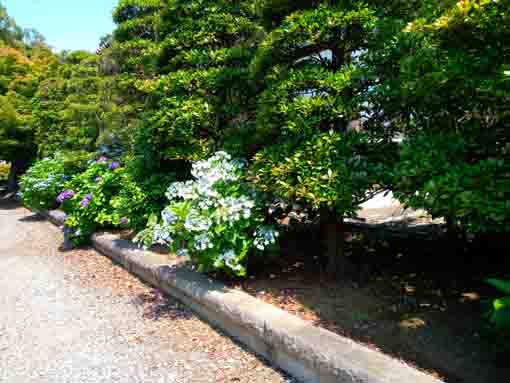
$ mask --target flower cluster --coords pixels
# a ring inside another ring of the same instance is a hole
[[[95,162],[96,164],[107,165],[108,169],[113,170],[119,169],[121,167],[121,163],[119,161],[113,160],[103,155],[104,156],[99,157]],[[90,164],[91,164],[95,163],[92,160]],[[100,183],[100,179],[99,181],[95,180]],[[99,180],[101,177],[98,177]]]
[[[139,240],[145,239],[146,246],[154,243],[167,245],[180,256],[189,254],[203,272],[213,269],[220,269],[239,276],[246,275],[247,256],[254,250],[262,251],[276,245],[277,231],[269,226],[261,226],[265,218],[264,209],[256,193],[251,190],[243,180],[245,169],[244,162],[232,158],[228,153],[218,152],[206,160],[195,162],[192,167],[193,180],[172,183],[165,194],[171,203],[161,212],[161,219],[149,225],[147,229],[138,236]]]
[[[57,202],[61,204],[65,201],[70,199],[74,197],[75,193],[73,190],[66,190],[64,191],[58,195],[57,200]]]
[[[109,166],[110,171],[111,170],[115,170],[121,167],[120,163],[117,161],[112,161]]]
[[[125,170],[118,161],[112,160],[105,156],[89,161],[86,169],[64,185],[66,189],[56,198],[63,210],[69,215],[65,225],[69,230],[71,240],[74,244],[79,245],[87,242],[94,231],[99,227],[116,227],[123,228],[127,227],[132,223],[125,213],[118,210],[119,205],[118,196],[122,189],[130,186]]]
[[[255,235],[254,245],[256,248],[262,251],[276,243],[279,236],[279,232],[275,230],[271,227],[261,227],[255,232],[254,237]]]
[[[81,201],[80,204],[83,208],[87,208],[91,202],[93,198],[93,194],[92,193],[88,193]]]
[[[244,163],[237,160],[233,160],[228,153],[220,151],[205,161],[198,161],[193,164],[191,173],[195,180],[173,183],[167,190],[166,196],[170,201],[179,198],[186,200],[195,200],[198,198],[216,198],[220,196],[219,192],[215,186],[226,183],[238,181],[241,177],[244,167]]]

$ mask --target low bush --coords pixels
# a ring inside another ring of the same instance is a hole
[[[57,206],[57,197],[64,189],[64,184],[75,175],[84,170],[87,162],[90,158],[89,154],[80,152],[66,153],[57,153],[53,158],[45,158],[37,162],[21,177],[20,186],[20,195],[25,205],[31,208],[45,210],[51,209]]]
[[[0,162],[0,183],[3,182],[7,181],[9,175],[10,169],[10,165],[6,163],[2,162]]]
[[[400,158],[393,172],[395,196],[409,207],[426,210],[434,217],[446,217],[469,232],[504,232],[509,230],[510,204],[506,191],[510,189],[510,164],[495,154],[489,158],[475,138],[466,138],[449,134],[418,134],[413,137],[405,140],[401,147]]]
[[[506,280],[493,278],[486,281],[500,291],[506,296],[492,300],[492,305],[487,314],[490,323],[497,332],[504,335],[510,339],[510,280]]]
[[[85,243],[89,240],[91,234],[101,227],[130,227],[129,215],[134,216],[143,207],[145,196],[130,178],[125,168],[121,166],[120,162],[101,156],[98,160],[90,162],[88,168],[82,173],[76,176],[65,184],[65,189],[58,197],[61,207],[67,215],[65,226],[69,231],[72,242],[77,245]]]
[[[265,222],[266,214],[265,203],[257,193],[249,187],[245,180],[245,166],[243,162],[232,159],[230,155],[224,152],[217,152],[207,160],[194,162],[192,169],[193,180],[172,183],[166,193],[169,203],[161,213],[161,219],[156,216],[151,219],[146,230],[140,232],[136,239],[148,246],[155,244],[166,245],[179,256],[189,255],[198,266],[199,271],[206,272],[214,270],[220,270],[234,276],[245,276],[248,257],[253,253],[261,254],[265,251],[274,249],[279,234],[274,226]]]

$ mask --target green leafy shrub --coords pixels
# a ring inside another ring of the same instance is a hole
[[[143,229],[147,223],[151,215],[160,210],[161,206],[158,204],[151,203],[150,197],[143,190],[132,178],[132,177],[126,169],[122,175],[122,187],[117,195],[113,196],[110,204],[113,209],[115,217],[121,217],[119,223],[123,226],[127,226],[132,229],[137,230]]]
[[[81,244],[87,242],[92,234],[100,227],[127,227],[129,223],[129,218],[120,214],[127,212],[136,212],[137,208],[143,204],[143,195],[136,190],[136,186],[133,186],[125,169],[119,162],[102,157],[95,161],[91,161],[87,169],[65,184],[66,190],[59,195],[59,199],[62,204],[62,208],[67,215],[65,226],[70,232],[70,239],[76,244]],[[124,198],[120,195],[123,187],[130,191],[129,196],[132,198],[127,208]]]
[[[75,175],[84,170],[86,163],[90,158],[89,154],[81,152],[66,153],[68,154],[58,153],[52,158],[45,158],[37,162],[22,176],[20,184],[20,195],[25,205],[37,210],[46,210],[51,209],[57,206],[57,197],[64,189],[64,185]]]
[[[402,146],[401,159],[396,169],[394,189],[398,198],[411,207],[426,209],[434,216],[444,217],[469,232],[508,232],[510,228],[510,203],[507,198],[510,187],[510,169],[507,158],[510,152],[509,127],[510,77],[509,65],[510,49],[504,42],[510,39],[508,1],[462,1],[418,3],[416,9],[424,8],[416,14],[410,12],[406,17],[411,19],[386,38],[378,37],[378,47],[369,48],[367,56],[371,62],[373,84],[364,95],[370,96],[366,103],[369,113],[366,128],[385,129],[390,135],[396,131],[407,138]]]
[[[190,168],[187,164],[179,169],[173,167],[174,171],[170,171],[155,167],[153,162],[150,166],[143,164],[151,161],[149,156],[126,156],[126,170],[129,175],[129,181],[121,191],[119,195],[116,207],[123,216],[129,217],[130,223],[130,228],[138,232],[145,228],[150,217],[154,215],[159,215],[161,211],[168,201],[165,196],[168,185],[182,179],[189,179]],[[143,194],[143,204],[139,205],[133,203],[133,201],[138,201]]]
[[[2,182],[7,181],[10,170],[10,165],[6,163],[0,163],[0,182]]]
[[[510,166],[503,158],[493,157],[485,158],[484,148],[472,139],[446,134],[419,134],[403,142],[400,153],[400,160],[394,170],[395,196],[412,208],[428,210],[433,217],[447,217],[471,232],[505,231],[510,229],[510,201],[506,191],[510,189]]]
[[[207,160],[194,162],[192,170],[193,180],[171,184],[166,194],[170,202],[161,215],[161,219],[153,218],[146,229],[138,235],[138,240],[148,246],[155,243],[167,245],[179,255],[190,255],[201,271],[221,270],[236,276],[245,276],[248,257],[253,252],[261,253],[265,250],[273,248],[279,235],[273,226],[266,223],[264,204],[257,194],[244,182],[245,166],[243,162],[232,159],[230,155],[224,152],[218,152]]]
[[[305,142],[299,143],[290,141],[277,147],[271,147],[257,154],[251,167],[250,180],[259,190],[272,193],[285,200],[298,202],[316,209],[326,207],[347,216],[353,215],[359,205],[367,199],[367,192],[379,190],[378,184],[386,170],[382,157],[378,159],[376,155],[369,150],[370,146],[368,139],[365,135],[355,133],[345,134],[331,130],[327,133],[317,134]]]
[[[506,295],[506,296],[493,300],[492,305],[487,314],[490,324],[497,333],[504,336],[505,338],[510,339],[510,280],[497,279],[493,278],[486,281],[493,286]]]

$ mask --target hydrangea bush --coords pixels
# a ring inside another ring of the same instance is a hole
[[[69,178],[65,171],[64,160],[62,155],[58,154],[53,158],[44,158],[29,168],[27,172],[21,177],[19,194],[26,206],[36,210],[45,210],[50,209],[56,206],[56,198],[63,189],[67,179]]]
[[[88,161],[90,161],[91,154],[83,151],[73,151],[71,152],[58,152],[52,157],[45,158],[37,162],[21,177],[19,194],[26,206],[36,210],[48,210],[56,207],[61,203],[60,199],[60,195],[65,189],[65,185],[76,175],[82,172],[86,169]]]
[[[65,227],[69,234],[72,242],[77,245],[87,242],[94,231],[100,227],[127,227],[130,223],[129,218],[123,214],[127,211],[123,208],[126,201],[121,191],[125,188],[131,191],[133,186],[125,169],[119,162],[105,157],[100,157],[97,161],[91,161],[86,170],[65,184],[65,189],[58,195],[57,199],[60,203],[67,216]],[[133,193],[129,202],[131,212],[143,205],[143,195]]]
[[[214,270],[220,270],[236,276],[245,276],[248,257],[251,253],[261,253],[267,250],[274,250],[279,234],[275,226],[265,223],[266,211],[264,201],[244,182],[245,164],[241,161],[233,159],[227,152],[218,152],[208,159],[193,163],[192,170],[193,179],[185,182],[176,182],[171,184],[166,193],[169,203],[162,212],[160,219],[156,218],[150,221],[147,228],[137,236],[137,240],[148,246],[155,244],[166,245],[179,256],[189,255],[198,266],[199,271],[206,272]]]

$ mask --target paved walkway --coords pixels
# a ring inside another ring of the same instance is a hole
[[[288,378],[269,367],[252,355],[196,318],[186,307],[148,287],[91,249],[85,249],[69,252],[60,251],[61,233],[47,222],[41,221],[27,210],[0,201],[0,383],[119,382],[169,383],[174,382],[290,382]]]

